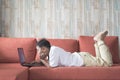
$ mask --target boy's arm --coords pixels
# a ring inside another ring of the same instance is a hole
[[[48,62],[42,59],[39,60],[47,67],[50,68],[51,67]]]

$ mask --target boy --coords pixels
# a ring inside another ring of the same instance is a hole
[[[66,66],[112,66],[113,63],[111,54],[108,48],[104,42],[104,39],[108,33],[108,31],[104,31],[99,33],[94,37],[95,44],[94,45],[96,53],[96,57],[92,56],[90,53],[86,52],[78,52],[80,53],[75,52],[71,54],[70,52],[67,52],[63,49],[59,47],[53,46],[50,45],[49,41],[48,41],[45,39],[40,40],[37,44],[37,49],[40,56],[40,60],[45,66],[50,67]]]

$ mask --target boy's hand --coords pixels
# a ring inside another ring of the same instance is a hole
[[[43,61],[46,57],[47,56],[43,53],[40,54],[40,59],[43,59]]]
[[[50,68],[49,63],[46,61],[42,59],[40,59],[41,61],[45,66]]]

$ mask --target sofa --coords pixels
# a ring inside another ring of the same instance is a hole
[[[31,67],[27,67],[20,65],[19,60],[17,49],[17,48],[22,47],[24,50],[26,62],[31,62],[37,59],[35,58],[38,57],[36,47],[36,43],[38,39],[34,38],[12,38],[0,37],[0,80],[120,80],[120,67],[119,52],[119,48],[118,37],[116,36],[107,36],[105,39],[105,41],[109,48],[112,54],[113,64],[114,62],[113,66],[109,67],[94,67],[96,66],[90,67],[64,67],[48,68],[44,66]],[[86,52],[90,52],[93,56],[97,56],[95,54],[94,45],[93,36],[81,36],[77,39],[47,39],[50,41],[51,45],[59,46],[60,47],[67,51],[71,52],[81,52],[79,51]]]

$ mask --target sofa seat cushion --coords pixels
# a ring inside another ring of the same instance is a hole
[[[26,67],[22,67],[20,64],[16,63],[18,64],[14,63],[13,64],[11,63],[12,64],[8,63],[0,63],[0,80],[22,80],[20,79],[24,80],[28,80],[28,68]]]
[[[119,45],[118,41],[118,37],[116,36],[108,36],[105,38],[105,42],[107,46],[108,46],[110,50],[112,55],[113,63],[119,63],[120,62],[119,57],[119,49],[118,45]],[[80,36],[79,41],[80,48],[78,49],[82,52],[88,52],[92,54],[94,57],[95,55],[94,42],[94,41],[92,36]]]
[[[97,79],[102,80],[119,80],[120,78],[119,73],[120,75],[120,65],[112,67],[60,67],[54,68],[38,67],[34,67],[30,68],[30,80],[59,80],[57,79],[62,80],[99,80]]]
[[[36,39],[32,38],[2,38],[1,36],[0,41],[0,62],[4,63],[4,62],[8,63],[9,62],[19,62],[18,53],[17,48],[23,48],[24,50],[26,62],[30,62],[34,60],[36,51]]]
[[[1,69],[5,68],[3,69],[10,68],[29,68],[27,67],[22,66],[20,63],[0,63],[0,69]]]

